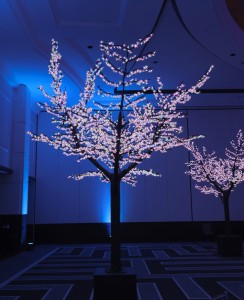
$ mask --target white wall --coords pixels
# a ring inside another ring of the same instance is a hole
[[[185,173],[186,168],[185,163],[190,156],[184,148],[178,148],[170,151],[166,154],[155,153],[150,160],[144,162],[147,168],[152,168],[162,174],[161,178],[141,177],[135,188],[122,183],[121,204],[121,218],[123,222],[192,221],[223,220],[223,209],[219,199],[208,195],[204,195],[194,188],[194,182],[190,186],[191,180]],[[109,185],[95,178],[88,178],[78,182],[67,178],[69,174],[76,173],[80,170],[89,169],[89,162],[77,163],[74,158],[63,156],[62,153],[42,143],[38,143],[37,170],[36,223],[50,223],[105,222],[109,221],[109,200],[110,196]],[[237,129],[243,127],[243,118],[244,110],[189,110],[187,119],[182,120],[186,135],[187,133],[187,121],[189,126],[189,135],[204,134],[206,139],[196,142],[200,145],[204,144],[210,149],[224,149],[235,136]],[[231,217],[235,220],[244,220],[244,212],[242,202],[244,195],[244,186],[239,186],[231,196]],[[47,113],[42,112],[39,116],[39,132],[51,133],[50,118]]]
[[[25,85],[19,85],[15,87],[10,87],[4,79],[0,76],[0,122],[1,126],[0,135],[0,165],[9,168],[14,172],[10,175],[1,175],[0,180],[0,192],[1,196],[0,207],[0,215],[26,215],[27,213],[28,202],[29,168],[29,156],[30,139],[26,133],[30,128],[30,119],[31,111],[30,106],[31,100],[29,91]]]
[[[13,92],[11,88],[10,88],[2,77],[0,77],[0,165],[6,167],[10,168],[11,145],[11,140],[12,120],[12,100]]]

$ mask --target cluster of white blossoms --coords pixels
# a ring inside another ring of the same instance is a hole
[[[207,183],[207,185],[196,185],[196,188],[200,190],[202,193],[209,194],[213,194],[217,197],[223,198],[223,194],[226,192],[230,192],[239,184],[244,181],[244,142],[243,133],[241,129],[237,132],[236,141],[232,140],[230,143],[231,145],[231,149],[225,148],[225,158],[218,158],[215,152],[208,153],[205,147],[203,147],[203,151],[200,151],[198,147],[192,142],[186,145],[186,146],[191,152],[194,158],[195,159],[187,163],[189,169],[186,173],[199,183]]]
[[[53,80],[51,85],[54,94],[50,96],[44,89],[40,87],[45,97],[50,100],[42,105],[53,117],[52,121],[58,130],[54,135],[48,136],[42,133],[38,135],[30,133],[34,140],[47,143],[56,149],[60,149],[65,155],[76,155],[79,162],[87,158],[95,166],[95,170],[71,176],[78,180],[88,176],[97,176],[104,181],[110,182],[115,173],[118,179],[133,185],[137,184],[137,175],[159,176],[151,170],[143,170],[139,168],[140,163],[151,156],[154,151],[166,152],[168,149],[185,144],[186,140],[179,137],[182,129],[176,122],[183,115],[175,109],[178,104],[183,104],[190,100],[191,94],[196,93],[208,79],[212,66],[208,71],[194,86],[187,90],[182,83],[172,95],[164,95],[162,91],[163,85],[158,77],[157,82],[158,89],[147,86],[149,80],[143,75],[152,72],[152,68],[145,64],[145,61],[153,57],[155,52],[149,52],[145,54],[141,54],[140,48],[148,42],[152,36],[150,35],[131,45],[117,45],[112,42],[108,43],[101,42],[100,47],[102,53],[101,58],[92,69],[87,72],[86,81],[84,91],[76,105],[67,107],[67,93],[61,89],[63,75],[59,68],[61,56],[58,50],[58,43],[53,40],[49,72]],[[102,80],[106,88],[100,88],[99,92],[102,96],[115,99],[107,106],[100,102],[93,101],[96,90],[96,79]],[[128,95],[125,88],[139,86],[141,91]],[[111,94],[111,87],[120,89],[120,94]],[[146,93],[149,88],[152,92],[149,100]]]

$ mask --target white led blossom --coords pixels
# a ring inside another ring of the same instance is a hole
[[[229,200],[230,193],[234,190],[237,185],[244,181],[244,139],[242,130],[240,129],[237,134],[236,141],[232,140],[230,149],[226,148],[225,151],[225,158],[218,158],[215,152],[208,153],[204,146],[202,151],[192,142],[185,145],[192,154],[194,159],[187,163],[188,167],[186,174],[190,175],[192,179],[198,182],[195,186],[201,192],[205,194],[212,194],[215,196],[220,198],[224,206],[226,229],[226,233],[230,234]]]
[[[111,209],[112,251],[111,266],[113,270],[120,269],[120,256],[119,252],[120,246],[117,236],[120,219],[120,182],[122,181],[132,185],[136,184],[138,175],[160,176],[152,170],[146,170],[140,169],[140,165],[144,159],[148,159],[154,151],[158,151],[163,153],[172,148],[185,144],[186,140],[179,136],[183,130],[176,121],[184,116],[175,108],[179,104],[183,104],[190,100],[191,94],[196,93],[208,79],[212,66],[196,84],[189,89],[185,88],[183,84],[179,86],[176,92],[171,95],[164,95],[162,91],[162,84],[159,77],[157,81],[158,88],[147,86],[149,79],[144,76],[152,72],[152,68],[144,63],[154,56],[155,52],[142,53],[141,48],[153,37],[150,35],[130,45],[118,45],[112,42],[107,43],[103,42],[100,43],[101,56],[94,68],[88,71],[84,91],[77,104],[70,107],[66,106],[67,93],[61,90],[62,78],[62,72],[58,69],[61,56],[58,50],[58,43],[53,40],[49,73],[52,77],[53,81],[51,85],[55,94],[51,96],[41,87],[44,96],[48,98],[49,102],[42,105],[53,117],[52,121],[56,126],[58,131],[50,137],[42,133],[38,135],[30,133],[34,140],[47,143],[56,149],[60,149],[65,155],[77,156],[78,162],[88,159],[96,169],[80,174],[70,176],[77,180],[92,176],[98,176],[102,181],[109,182],[111,186]],[[112,99],[110,104],[106,105],[100,100],[94,100],[95,86],[96,80],[104,83],[97,88],[101,99]],[[138,87],[141,92],[127,94],[126,88]],[[148,100],[147,90],[153,91]],[[117,94],[115,90],[121,91]]]

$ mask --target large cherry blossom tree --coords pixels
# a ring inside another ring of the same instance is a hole
[[[149,81],[144,76],[153,71],[145,62],[154,56],[155,52],[142,53],[142,49],[153,36],[150,35],[130,45],[100,42],[101,57],[94,67],[87,72],[84,90],[76,104],[72,106],[67,106],[67,92],[61,89],[63,74],[59,68],[61,56],[58,50],[58,43],[53,40],[49,70],[52,80],[53,95],[48,94],[43,87],[39,87],[49,102],[42,104],[46,111],[53,116],[52,122],[56,125],[57,131],[51,137],[42,133],[38,135],[30,133],[34,140],[44,142],[57,149],[61,150],[63,154],[77,156],[77,161],[89,160],[91,164],[91,171],[69,176],[79,181],[85,177],[98,176],[102,181],[110,183],[111,191],[111,271],[117,271],[121,270],[120,235],[120,189],[121,181],[135,186],[138,175],[160,176],[152,170],[146,170],[139,167],[142,161],[149,158],[154,151],[165,152],[170,149],[184,144],[187,140],[180,137],[182,129],[176,121],[184,116],[175,108],[179,104],[183,104],[190,100],[191,94],[196,93],[208,79],[211,67],[207,72],[198,82],[188,89],[182,84],[177,88],[176,92],[170,95],[164,95],[162,91],[163,85],[158,77],[157,82],[157,88],[149,85]],[[138,91],[134,93],[125,92],[128,88]],[[98,91],[98,95],[94,96],[95,91]]]
[[[232,140],[230,143],[231,149],[225,148],[225,158],[218,158],[215,152],[208,153],[206,148],[204,146],[202,151],[192,142],[185,145],[192,153],[194,160],[192,160],[187,164],[189,168],[186,173],[191,176],[193,180],[197,181],[200,185],[196,184],[195,187],[201,192],[205,194],[212,194],[215,196],[220,198],[224,206],[225,224],[225,231],[227,235],[231,235],[231,229],[229,207],[229,199],[230,195],[239,184],[244,181],[244,139],[242,130],[240,129],[237,134],[236,141]]]

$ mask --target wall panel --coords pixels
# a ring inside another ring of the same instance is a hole
[[[11,132],[12,112],[12,105],[11,98],[8,97],[4,92],[5,91],[0,91],[0,165],[4,166],[5,167],[10,167],[11,142]]]

